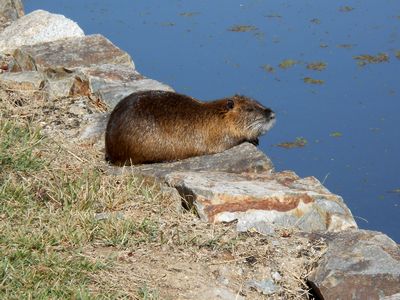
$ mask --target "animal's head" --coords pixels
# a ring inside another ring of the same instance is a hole
[[[223,106],[223,115],[226,120],[228,125],[232,126],[232,130],[236,131],[238,136],[244,136],[247,140],[255,139],[259,136],[264,134],[269,130],[270,130],[275,123],[275,113],[269,108],[265,107],[253,99],[240,95],[236,95],[222,100]]]

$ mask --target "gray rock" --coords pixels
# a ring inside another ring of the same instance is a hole
[[[80,73],[88,80],[91,93],[92,93],[107,104],[111,109],[115,107],[118,102],[127,96],[135,92],[147,90],[160,90],[173,91],[173,89],[167,85],[151,79],[146,78],[135,70],[132,65],[116,64],[103,64],[80,69]]]
[[[0,34],[0,39],[2,42],[0,45],[0,51],[9,52],[24,45],[34,45],[36,44],[74,37],[80,37],[84,35],[82,29],[74,22],[61,15],[54,14],[41,10],[37,10],[20,18],[4,29]]]
[[[245,298],[237,293],[235,293],[228,289],[224,287],[210,287],[198,294],[196,298],[198,300],[211,300],[209,299],[216,300],[245,300]]]
[[[0,32],[6,27],[10,25],[11,23],[24,15],[24,11],[23,7],[22,2],[21,0],[1,0],[0,3]]]
[[[381,300],[400,300],[400,293],[395,294],[393,295],[380,298],[378,299]]]
[[[249,143],[242,143],[242,144],[217,154],[200,156],[169,163],[161,163],[151,164],[121,168],[122,167],[110,167],[109,172],[116,175],[126,172],[132,172],[147,176],[155,177],[164,181],[167,175],[177,171],[185,171],[189,170],[195,172],[206,171],[210,171],[236,173],[270,173],[273,169],[273,165],[269,158],[255,146]]]
[[[362,230],[352,230],[338,233],[328,233],[316,236],[325,238],[328,245],[327,251],[318,263],[318,267],[313,272],[308,279],[317,295],[322,299],[390,299],[399,295],[400,291],[400,248],[396,243],[384,234],[377,232]]]
[[[8,72],[0,74],[0,83],[9,89],[16,90],[40,90],[44,88],[46,84],[46,80],[44,75],[40,73],[35,71],[29,72],[22,72],[12,73]]]
[[[129,55],[115,46],[100,34],[85,37],[66,39],[53,42],[38,44],[31,46],[24,46],[13,53],[15,62],[12,71],[27,71],[32,70],[42,72],[47,78],[46,89],[51,99],[75,95],[96,96],[112,108],[124,97],[136,91],[156,89],[173,90],[169,86],[144,77],[134,70],[134,65]]]
[[[43,72],[48,72],[51,70],[64,69],[71,72],[79,72],[76,69],[92,66],[96,66],[106,64],[124,65],[134,69],[134,65],[129,55],[115,46],[107,39],[101,35],[91,35],[89,36],[59,40],[51,42],[37,44],[30,46],[23,46],[16,50],[13,54],[18,66],[16,67],[23,71],[37,70]]]
[[[253,288],[257,290],[259,292],[265,295],[271,295],[277,292],[277,288],[271,279],[267,279],[265,280],[258,281],[256,280],[250,280],[246,282],[246,286],[249,288]]]
[[[194,206],[201,219],[210,222],[230,222],[238,219],[238,226],[241,231],[253,228],[260,228],[260,224],[264,223],[268,232],[270,231],[268,225],[276,227],[296,227],[306,232],[321,231],[338,231],[357,227],[352,215],[340,196],[332,194],[314,177],[300,178],[293,172],[283,172],[277,173],[273,172],[260,174],[235,174],[219,172],[199,172],[187,171],[171,173],[166,176],[166,182],[177,189],[181,195],[189,204]],[[328,206],[324,202],[332,202]],[[320,205],[321,200],[324,205]]]
[[[96,213],[95,216],[95,220],[98,221],[110,219],[116,218],[115,219],[123,220],[125,217],[123,213],[121,212],[103,212],[101,213]]]
[[[118,102],[127,96],[135,92],[146,90],[161,90],[174,91],[171,87],[154,80],[146,78],[135,70],[133,64],[111,64],[111,60],[109,65],[109,63],[97,65],[92,65],[88,67],[74,69],[69,71],[74,74],[87,84],[87,90],[95,97],[102,100],[110,109],[114,108]]]
[[[276,232],[274,226],[267,221],[264,220],[256,221],[253,218],[249,219],[244,218],[240,218],[237,223],[236,230],[239,232],[255,231],[261,234],[266,235],[272,235]]]
[[[99,114],[94,114],[90,116],[88,121],[88,125],[83,128],[79,136],[80,141],[81,140],[89,140],[94,143],[98,141],[100,139],[102,139],[103,135],[105,132],[110,113],[97,113]]]
[[[110,108],[114,108],[118,103],[120,101],[127,96],[135,92],[150,90],[155,90],[174,91],[171,87],[167,85],[151,79],[143,79],[124,83],[118,83],[111,85],[105,85],[104,88],[99,89],[95,94],[97,96],[105,102]]]

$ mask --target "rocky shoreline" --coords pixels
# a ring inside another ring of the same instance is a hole
[[[263,235],[274,235],[277,230],[295,228],[311,240],[323,238],[327,244],[327,249],[308,279],[314,294],[321,299],[400,299],[400,247],[383,233],[358,229],[352,214],[341,197],[330,192],[314,177],[301,178],[291,171],[275,172],[271,160],[253,145],[246,143],[218,154],[193,158],[177,162],[121,168],[109,166],[107,172],[116,176],[130,172],[164,183],[175,197],[180,197],[187,208],[194,208],[202,221],[211,223],[226,222],[236,222],[236,230],[240,232],[256,232]],[[10,89],[20,91],[26,90],[43,92],[51,99],[55,100],[73,96],[84,96],[103,108],[104,113],[86,115],[83,107],[80,112],[86,121],[72,137],[77,141],[100,149],[104,148],[104,130],[109,112],[122,98],[131,93],[144,90],[174,90],[167,85],[145,77],[136,70],[132,58],[100,34],[85,36],[81,28],[74,22],[62,16],[39,10],[24,16],[21,2],[16,0],[0,1],[0,84]]]

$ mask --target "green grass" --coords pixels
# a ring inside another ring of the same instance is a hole
[[[108,217],[104,219],[96,219],[96,213],[111,211],[118,201],[132,200],[127,196],[119,200],[117,195],[134,195],[138,193],[137,180],[133,178],[116,183],[106,182],[99,171],[93,168],[70,169],[52,161],[61,154],[55,153],[53,157],[46,155],[51,147],[56,152],[61,150],[41,136],[38,130],[9,121],[0,120],[0,295],[0,299],[84,299],[101,298],[105,295],[91,293],[90,288],[91,278],[97,271],[111,267],[84,254],[84,248],[100,246],[122,249],[145,243],[156,241],[158,237],[158,223],[149,217],[136,219],[128,218]],[[154,197],[148,189],[143,189],[143,197]]]
[[[43,166],[43,162],[40,158],[33,156],[33,151],[35,147],[42,142],[42,138],[39,132],[26,125],[24,126],[17,126],[16,123],[8,121],[4,121],[0,123],[0,172],[25,171],[33,171]]]

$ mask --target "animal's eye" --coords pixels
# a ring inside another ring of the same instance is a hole
[[[227,102],[226,106],[228,110],[229,109],[233,109],[234,105],[234,101],[230,99],[228,99]]]

